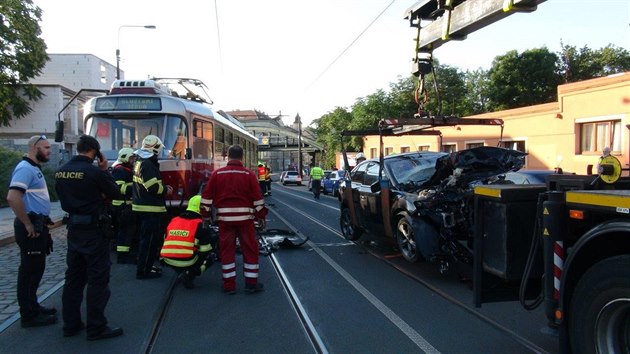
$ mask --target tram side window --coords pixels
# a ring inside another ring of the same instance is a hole
[[[193,157],[200,159],[209,159],[213,158],[212,142],[213,140],[213,125],[209,122],[204,122],[199,120],[195,120],[193,124],[194,128],[193,137]]]
[[[216,126],[215,129],[215,156],[221,156],[225,157],[226,156],[224,153],[227,149],[224,144],[224,130],[222,127]]]

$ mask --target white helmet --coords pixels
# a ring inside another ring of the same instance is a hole
[[[119,150],[118,155],[118,161],[122,163],[126,163],[128,162],[130,157],[134,154],[134,150],[132,148],[126,147],[128,148],[123,148]]]
[[[364,153],[362,152],[360,152],[356,154],[356,158],[357,160],[360,159],[366,159]]]
[[[153,135],[149,135],[144,138],[142,145],[142,149],[145,150],[152,152],[155,155],[159,155],[161,154],[164,147],[163,143],[162,142],[157,136]]]

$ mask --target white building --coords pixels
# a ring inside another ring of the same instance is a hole
[[[108,90],[116,78],[116,66],[109,63],[91,54],[48,54],[50,59],[42,70],[41,75],[31,80],[43,94],[40,100],[28,103],[32,110],[30,114],[20,119],[11,120],[11,127],[4,127],[0,133],[0,144],[12,149],[26,151],[26,146],[29,136],[45,134],[52,143],[54,139],[56,122],[60,119],[64,121],[64,137],[63,146],[58,143],[53,143],[53,155],[51,161],[62,161],[66,153],[73,153],[75,144],[79,136],[83,134],[82,117],[82,111],[83,103],[91,97],[101,94],[97,92],[88,91],[80,93],[59,117],[59,113],[81,89],[98,90]]]

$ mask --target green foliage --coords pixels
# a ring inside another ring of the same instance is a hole
[[[467,93],[466,90],[465,75],[457,68],[446,65],[434,64],[435,70],[435,74],[426,75],[425,85],[433,85],[426,88],[429,90],[428,99],[424,110],[431,115],[458,115],[471,110],[467,106],[467,101],[464,99]],[[437,77],[437,86],[435,79]]]
[[[47,47],[44,41],[40,38],[41,30],[39,26],[41,19],[41,9],[33,4],[32,0],[2,0],[0,4],[0,126],[10,126],[11,119],[19,119],[31,112],[28,102],[40,99],[42,95],[35,85],[28,84],[29,79],[33,78],[40,74],[48,59],[46,52]]]
[[[580,81],[628,71],[630,70],[630,51],[610,45],[598,50],[593,50],[585,46],[579,49],[574,46],[565,45],[561,43],[561,52],[559,53],[561,62],[560,67],[565,83]]]
[[[8,189],[14,168],[21,161],[23,154],[9,150],[3,147],[0,147],[0,207],[7,207],[8,205],[6,198],[8,193]],[[54,178],[54,169],[47,167],[44,165],[43,170],[47,185],[51,201],[55,201],[58,200],[54,186],[55,181]]]
[[[489,109],[494,110],[500,110],[521,107],[550,102],[557,99],[557,86],[562,82],[558,67],[559,59],[557,55],[546,48],[539,48],[525,51],[520,54],[514,50],[508,52],[504,55],[496,57],[489,72]]]

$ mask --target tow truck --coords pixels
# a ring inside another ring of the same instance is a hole
[[[472,275],[473,303],[478,307],[487,302],[519,299],[525,310],[531,310],[543,304],[548,327],[558,335],[558,349],[560,353],[630,353],[630,177],[622,176],[625,170],[615,156],[605,156],[598,162],[597,175],[556,174],[549,176],[545,185],[481,185],[474,187],[474,226],[472,230]],[[465,124],[504,125],[502,120],[468,119],[431,114],[424,109],[427,93],[424,77],[432,71],[432,51],[451,40],[462,40],[469,34],[515,13],[535,11],[545,0],[421,0],[406,11],[405,18],[417,32],[412,72],[418,79],[416,94],[418,112],[413,118],[381,120],[377,129],[341,132],[342,148],[344,136],[361,135],[377,135],[381,137],[380,162],[383,167],[383,136],[418,134],[441,134],[433,128]],[[380,191],[386,235],[391,237],[396,227],[392,215],[388,215],[389,183],[380,168],[378,181],[372,188]],[[351,181],[346,179],[342,203],[352,203]],[[514,294],[489,279],[508,285],[518,282],[518,293]],[[349,207],[353,225],[359,227],[353,205]],[[345,165],[349,166],[347,157],[344,152]]]

